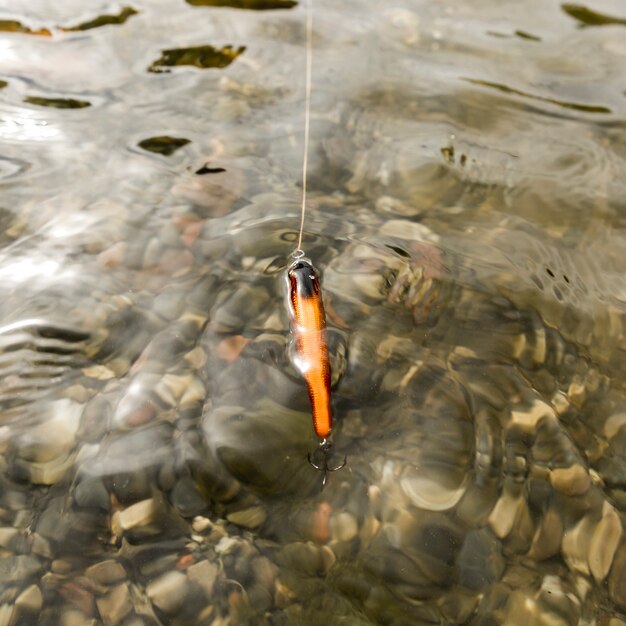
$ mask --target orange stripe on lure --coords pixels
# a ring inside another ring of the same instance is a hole
[[[317,469],[324,472],[322,487],[326,484],[328,471],[335,471],[345,465],[346,459],[339,467],[329,467],[327,458],[332,446],[329,439],[332,429],[331,388],[331,372],[328,351],[325,315],[319,278],[311,262],[303,256],[302,251],[297,251],[296,258],[287,270],[289,308],[291,320],[291,328],[295,341],[295,352],[294,365],[302,375],[306,383],[310,400],[315,433],[322,440],[316,454],[318,458],[312,459],[309,454],[309,462]]]

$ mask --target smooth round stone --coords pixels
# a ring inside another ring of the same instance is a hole
[[[247,591],[247,596],[249,604],[254,609],[255,613],[261,614],[271,608],[273,604],[273,598],[269,591],[260,585],[252,585]]]
[[[207,510],[207,503],[203,496],[197,489],[192,479],[187,476],[178,481],[174,488],[171,496],[172,502],[175,507],[183,517],[192,517],[200,514]]]
[[[74,489],[74,499],[77,505],[81,507],[92,507],[108,511],[110,506],[110,496],[102,480],[88,478],[81,481]]]
[[[121,584],[112,588],[109,592],[102,596],[96,598],[97,607],[103,622],[104,626],[118,626],[126,616],[129,614],[133,607],[128,586],[127,584]]]
[[[287,545],[283,548],[280,554],[281,563],[288,568],[309,576],[316,576],[323,571],[324,565],[321,553],[318,547],[310,543],[295,542]]]
[[[109,585],[124,580],[127,576],[125,568],[118,562],[111,559],[92,565],[85,570],[85,576],[97,583],[105,585]]]
[[[594,525],[589,515],[584,517],[576,524],[571,528],[567,529],[564,534],[562,544],[562,551],[565,561],[570,568],[584,574],[589,574],[588,556]]]
[[[42,565],[40,561],[34,557],[22,555],[11,556],[0,559],[0,584],[8,584],[17,582],[31,577],[39,573],[42,569]]]
[[[43,596],[41,591],[37,585],[33,584],[26,588],[18,597],[15,602],[16,609],[20,612],[37,613],[41,610],[43,603]]]
[[[48,409],[49,419],[29,429],[19,440],[19,458],[36,463],[47,463],[67,454],[74,444],[76,434],[78,430],[80,417],[83,410],[83,406],[66,398],[50,403]]]
[[[251,564],[252,571],[257,582],[270,591],[274,588],[274,584],[279,571],[276,565],[266,557],[261,556],[254,559]]]
[[[350,512],[342,512],[331,517],[331,531],[333,539],[344,542],[352,541],[357,536],[358,530],[358,526],[356,518]]]
[[[8,549],[14,552],[16,551],[16,547],[21,541],[21,535],[16,528],[7,527],[5,528],[0,528],[0,546]]]
[[[626,611],[626,544],[623,540],[617,551],[614,562],[609,574],[608,583],[609,596],[613,602],[615,602],[622,611]]]
[[[457,561],[459,583],[470,590],[480,591],[499,580],[505,568],[505,562],[501,552],[501,544],[487,528],[471,531],[466,536]]]
[[[173,615],[184,603],[187,590],[188,582],[187,578],[183,573],[175,571],[170,571],[159,578],[153,581],[147,586],[146,591],[148,596],[155,606],[167,614]]]
[[[589,547],[588,561],[591,572],[597,582],[600,583],[607,575],[611,567],[618,545],[623,533],[621,521],[619,516],[615,509],[606,502],[604,506],[604,515],[594,530]]]
[[[114,534],[120,536],[124,531],[148,525],[154,520],[157,514],[157,505],[155,499],[151,498],[136,503],[122,510],[116,512],[113,516],[111,523],[111,527]]]
[[[73,608],[64,611],[59,617],[58,610],[54,608],[54,613],[52,616],[52,621],[46,622],[44,617],[44,623],[55,624],[57,619],[60,626],[93,626],[93,618],[87,616],[82,612]]]
[[[589,489],[591,482],[588,472],[581,465],[575,464],[567,468],[558,468],[550,471],[550,481],[555,490],[569,496],[576,496],[584,494]]]
[[[489,522],[491,527],[498,538],[503,539],[510,535],[516,523],[522,514],[524,503],[522,496],[512,494],[509,490],[504,490],[493,509],[489,517]]]
[[[109,479],[112,490],[119,502],[125,504],[135,503],[139,500],[145,499],[149,499],[152,493],[151,476],[145,471],[138,471],[134,472],[122,472],[112,475]],[[130,456],[133,450],[128,450],[127,452]],[[139,450],[135,453],[139,454]]]
[[[426,475],[416,475],[401,478],[400,483],[402,490],[414,505],[420,508],[431,511],[444,511],[453,508],[460,500],[465,492],[465,485],[457,486],[447,487]]]
[[[218,576],[219,566],[206,560],[203,560],[189,567],[186,572],[189,580],[197,583],[200,588],[204,590],[207,598],[211,598],[214,586]]]
[[[560,549],[563,536],[563,524],[559,515],[554,509],[550,508],[544,515],[534,535],[528,556],[538,561],[549,558],[557,554]]]
[[[249,529],[253,529],[262,525],[267,518],[267,514],[264,508],[259,506],[255,506],[250,508],[228,514],[227,519],[234,524]]]

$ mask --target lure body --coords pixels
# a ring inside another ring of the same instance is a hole
[[[295,342],[296,357],[293,362],[305,379],[311,404],[315,434],[324,441],[330,436],[332,425],[332,415],[330,401],[331,373],[328,352],[325,315],[319,279],[316,271],[308,259],[300,258],[292,263],[287,272],[289,307],[291,318],[291,327]]]

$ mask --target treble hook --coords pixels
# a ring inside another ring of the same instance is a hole
[[[335,467],[329,467],[328,462],[328,457],[332,447],[332,442],[324,438],[320,443],[318,449],[313,454],[309,453],[307,456],[309,464],[317,470],[323,472],[322,489],[324,489],[328,479],[328,474],[342,469],[347,463],[347,456],[344,456],[343,462],[339,465]],[[321,455],[321,460],[315,459],[315,456],[319,457]]]

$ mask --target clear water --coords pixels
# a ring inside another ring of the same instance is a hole
[[[131,4],[6,0],[0,6],[0,368],[0,625],[323,624],[617,625],[626,623],[626,388],[625,384],[626,216],[626,6],[615,0],[578,5],[553,2],[381,2],[316,0],[310,200],[303,247],[322,275],[333,369],[336,449],[349,460],[320,492],[321,476],[305,460],[316,445],[305,386],[292,365],[283,273],[298,227],[304,102],[304,8],[292,2],[135,1]]]

